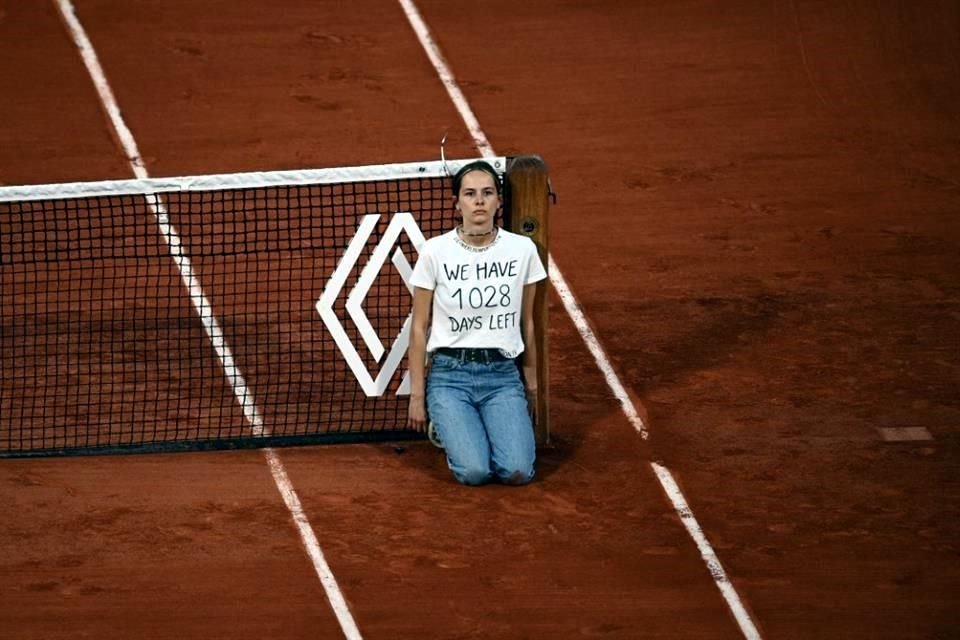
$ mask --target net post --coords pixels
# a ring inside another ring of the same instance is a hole
[[[508,205],[505,209],[504,223],[508,230],[531,238],[535,243],[544,266],[549,270],[548,249],[548,224],[549,202],[551,194],[547,166],[541,157],[533,155],[510,157],[507,162],[506,175]],[[543,445],[549,442],[550,429],[549,420],[548,313],[548,279],[537,283],[534,310],[534,321],[536,325],[538,362],[538,391],[536,401],[536,417],[535,432],[537,444]]]

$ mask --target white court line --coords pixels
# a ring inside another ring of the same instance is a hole
[[[761,637],[749,614],[740,599],[714,550],[707,540],[703,531],[686,501],[671,472],[664,465],[652,461],[652,468],[690,536],[694,540],[709,571],[746,638],[750,640],[760,640]]]
[[[181,241],[162,204],[150,205],[161,232],[169,247],[171,255],[190,294],[191,301],[202,321],[208,337],[218,356],[238,402],[241,406],[255,436],[266,435],[261,417],[241,372],[235,365],[231,351],[212,313],[212,307],[192,269],[189,258],[183,254]],[[268,448],[263,451],[276,485],[291,515],[345,637],[349,640],[362,640],[360,633],[295,491],[282,462],[276,452]],[[123,120],[121,112],[91,43],[77,17],[70,0],[54,0],[77,47],[100,97],[102,105],[135,175],[139,179],[149,178],[133,135]]]
[[[548,254],[550,279],[566,309],[609,386],[618,400],[625,415],[630,423],[645,441],[649,436],[648,431],[632,399],[621,382],[608,358],[597,336],[590,326],[583,311],[551,255]]]
[[[745,638],[749,640],[760,640],[761,636],[700,527],[672,475],[663,465],[651,461],[651,468],[685,527],[696,544],[715,583],[728,605]],[[550,279],[561,298],[567,311],[631,424],[645,440],[648,436],[648,431],[633,402],[611,364],[598,338],[589,325],[586,317],[552,257],[548,255]],[[478,150],[487,158],[496,155],[469,104],[456,82],[455,77],[412,0],[398,0],[421,44],[473,138]]]

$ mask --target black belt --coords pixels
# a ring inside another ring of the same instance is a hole
[[[510,360],[499,349],[485,348],[437,348],[434,353],[454,358],[466,362],[487,363]]]

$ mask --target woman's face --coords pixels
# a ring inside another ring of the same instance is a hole
[[[486,172],[481,170],[467,172],[463,177],[457,199],[457,207],[463,218],[464,224],[476,228],[487,228],[491,223],[500,205],[500,201],[493,177]]]

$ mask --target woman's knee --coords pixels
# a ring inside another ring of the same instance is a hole
[[[535,471],[532,464],[528,465],[511,465],[506,468],[498,469],[497,476],[503,484],[518,486],[530,483],[534,477]]]
[[[535,446],[531,432],[530,437],[518,437],[509,442],[500,442],[493,453],[491,461],[491,465],[499,481],[508,485],[524,485],[530,482],[534,478],[536,461]]]
[[[455,477],[461,484],[471,486],[477,486],[489,483],[493,479],[493,475],[488,468],[483,468],[479,466],[465,467],[452,470]]]

